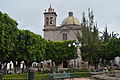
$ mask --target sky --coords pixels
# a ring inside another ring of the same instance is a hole
[[[116,33],[120,33],[120,0],[0,0],[0,11],[3,11],[1,12],[6,13],[12,18],[18,22],[18,28],[21,29],[26,29],[31,31],[42,36],[43,36],[44,32],[43,33],[44,23],[44,17],[43,13],[45,12],[45,9],[48,9],[51,3],[52,9],[53,7],[56,12],[58,16],[57,17],[57,25],[60,25],[64,19],[64,18],[68,17],[68,12],[71,11],[75,14],[73,15],[78,18],[81,23],[81,21],[83,12],[87,13],[89,7],[90,8],[93,10],[95,17],[95,22],[97,22],[98,27],[99,31],[103,31],[107,23],[108,31],[110,32],[114,31]]]

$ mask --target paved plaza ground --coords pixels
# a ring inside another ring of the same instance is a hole
[[[74,78],[74,80],[92,80],[89,78]],[[64,79],[67,80],[71,80],[69,79]]]

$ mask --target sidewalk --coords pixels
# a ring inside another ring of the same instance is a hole
[[[74,78],[74,80],[92,80],[89,78]],[[71,80],[69,79],[64,79],[67,80]]]

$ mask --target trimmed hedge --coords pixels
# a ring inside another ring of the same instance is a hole
[[[50,76],[51,78],[50,74],[45,74],[37,72],[35,72],[35,80],[49,80]]]
[[[28,76],[28,73],[22,73],[20,74],[8,74],[3,76],[3,80],[27,80]],[[35,80],[47,80],[51,77],[50,76],[49,74],[39,74],[39,72],[35,72],[34,76],[35,74]]]
[[[51,76],[48,74],[43,74],[39,75],[35,75],[35,80],[49,80]]]
[[[3,75],[3,80],[23,80],[27,79],[27,73],[22,73],[20,74],[11,74]]]

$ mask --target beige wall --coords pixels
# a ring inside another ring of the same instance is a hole
[[[53,31],[45,31],[44,34],[44,38],[47,40],[54,41],[55,39],[55,32]]]
[[[61,28],[54,31],[54,30],[45,31],[44,34],[44,38],[51,41],[62,41],[63,39],[63,33],[67,33],[67,40],[77,40],[76,37],[76,35],[77,31],[81,33],[79,34],[82,34],[80,30],[81,29],[68,29],[70,28],[67,29]],[[74,26],[73,25],[73,27],[74,27]]]

